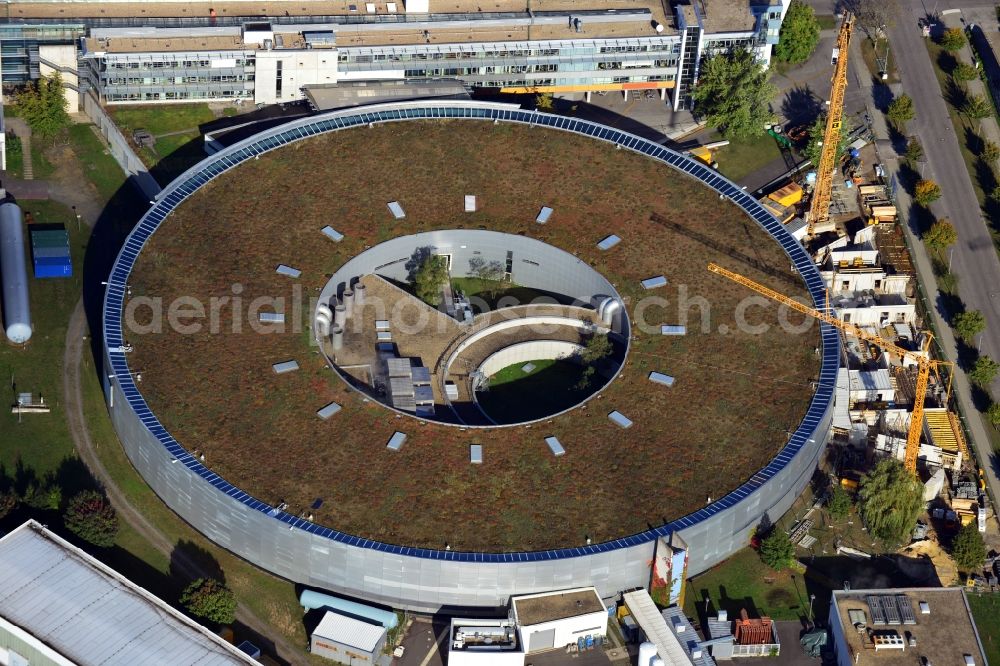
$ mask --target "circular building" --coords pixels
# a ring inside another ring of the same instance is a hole
[[[412,610],[504,606],[509,595],[593,584],[605,596],[646,583],[657,540],[677,534],[689,545],[689,574],[701,572],[743,546],[762,518],[781,515],[808,482],[826,437],[839,354],[836,331],[800,320],[705,269],[713,261],[787,294],[821,303],[824,284],[803,249],[752,197],[698,162],[627,133],[593,123],[488,102],[405,102],[323,114],[273,128],[208,157],[165,189],[128,238],[111,272],[105,302],[106,391],[113,421],[131,461],[164,501],[205,535],[249,561],[290,580]]]

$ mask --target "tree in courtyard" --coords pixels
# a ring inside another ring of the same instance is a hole
[[[469,260],[469,275],[478,279],[483,283],[485,289],[491,300],[495,300],[504,280],[505,272],[504,267],[501,262],[496,260],[488,261],[480,256],[475,256]]]
[[[574,387],[578,390],[585,390],[590,387],[593,376],[596,372],[596,364],[605,358],[611,355],[613,349],[607,334],[595,334],[586,340],[584,347],[580,354],[580,358],[586,366],[581,374],[581,378]]]
[[[17,505],[18,499],[16,493],[11,490],[8,490],[0,492],[0,519],[6,517]]]
[[[762,561],[768,566],[776,570],[781,570],[791,567],[795,560],[795,548],[788,534],[782,529],[775,527],[768,536],[761,541],[759,551]]]
[[[75,495],[69,502],[63,517],[65,527],[82,539],[99,547],[109,547],[114,544],[119,528],[118,518],[114,509],[102,494],[92,490],[87,490]]]
[[[807,61],[819,43],[820,27],[812,7],[799,0],[792,0],[789,6],[781,26],[778,43],[774,48],[774,56],[783,61],[790,63],[801,63]]]
[[[956,564],[960,569],[972,572],[981,571],[986,558],[986,547],[982,536],[975,522],[972,522],[962,527],[952,542],[952,556]]]
[[[940,186],[934,180],[922,179],[915,184],[913,199],[920,205],[926,207],[940,198],[942,194]]]
[[[962,107],[962,113],[973,119],[984,119],[988,117],[992,114],[992,107],[990,102],[983,95],[973,94],[967,97]]]
[[[552,112],[554,109],[554,97],[552,93],[537,93],[535,96],[535,105],[537,109],[541,111]]]
[[[821,157],[824,137],[826,129],[826,114],[818,116],[808,131],[808,141],[804,153],[813,165],[818,165]],[[838,140],[837,159],[841,157],[847,151],[850,140],[849,136],[852,129],[851,123],[847,115],[842,115],[841,122],[841,128]]]
[[[974,66],[967,63],[961,62],[956,65],[951,74],[952,77],[958,82],[966,82],[974,80],[979,77],[979,71]]]
[[[839,520],[845,518],[849,513],[852,501],[850,496],[839,483],[835,483],[827,500],[827,510],[831,517]]]
[[[894,17],[899,13],[899,5],[897,0],[845,0],[843,6],[855,16],[858,25],[865,33],[873,43],[889,27],[894,24]]]
[[[770,73],[757,58],[753,52],[743,49],[735,49],[729,52],[717,54],[707,59],[701,66],[698,84],[692,92],[696,114],[721,131],[727,139],[745,139],[762,135],[765,131],[765,126],[773,121],[774,117],[770,110],[770,102],[777,92],[777,88],[769,82]]]
[[[957,241],[957,232],[953,224],[946,218],[935,221],[922,236],[924,244],[933,253],[938,256]]]
[[[987,419],[994,428],[1000,429],[1000,403],[992,403],[988,408],[986,412]]]
[[[907,142],[906,151],[903,158],[912,166],[916,163],[922,161],[924,157],[924,151],[922,146],[916,137],[910,137]]]
[[[1000,157],[1000,146],[993,142],[988,140],[983,140],[981,143],[981,147],[979,153],[979,157],[988,165],[992,166]]]
[[[889,544],[899,544],[908,538],[918,517],[924,508],[922,483],[897,460],[888,458],[880,460],[870,472],[862,477],[859,492],[859,509],[870,533],[875,537]]]
[[[43,76],[36,81],[26,85],[14,95],[14,106],[20,116],[29,126],[34,134],[43,139],[51,138],[69,126],[71,122],[66,106],[61,75],[56,72],[49,76]]]
[[[180,601],[187,611],[193,615],[218,624],[230,624],[234,621],[237,602],[232,591],[221,582],[212,578],[199,578],[188,585],[180,596]]]
[[[916,114],[913,99],[908,95],[904,94],[895,98],[889,105],[886,114],[887,118],[899,128],[903,128],[907,122],[913,119]]]
[[[969,310],[956,314],[952,319],[952,326],[958,335],[967,342],[971,342],[977,335],[985,330],[986,326],[986,319],[982,312],[978,310]]]
[[[943,49],[953,52],[961,50],[966,45],[966,40],[963,31],[959,28],[948,28],[942,34],[939,43]]]
[[[415,272],[413,279],[415,294],[419,299],[434,307],[438,307],[442,300],[442,287],[448,280],[449,274],[445,257],[438,255],[427,255]]]
[[[996,377],[1000,367],[998,363],[988,356],[980,356],[975,362],[969,374],[971,380],[983,388],[990,385]]]

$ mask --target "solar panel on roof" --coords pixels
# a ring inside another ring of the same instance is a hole
[[[326,226],[321,229],[322,233],[335,242],[339,242],[344,239],[344,235],[329,226]]]
[[[543,206],[540,211],[536,218],[536,222],[540,224],[546,224],[548,221],[553,211],[552,207]]]
[[[686,327],[679,325],[661,325],[661,335],[686,335]]]
[[[553,455],[557,457],[561,456],[565,454],[565,450],[558,439],[558,438],[551,436],[545,439],[546,443],[549,447]]]
[[[650,381],[670,387],[674,384],[674,377],[658,372],[650,372],[648,377]]]
[[[464,200],[464,212],[475,212],[476,208],[476,195],[465,195]]]
[[[482,446],[478,444],[471,444],[470,447],[470,464],[481,464],[483,460]]]
[[[871,613],[873,625],[886,625],[886,617],[883,611],[880,597],[873,595],[868,595],[866,599]]]
[[[276,374],[281,374],[294,371],[299,369],[299,366],[297,362],[293,360],[273,364],[272,368]]]
[[[335,402],[331,402],[316,412],[320,418],[325,420],[328,419],[341,410],[341,406]]]
[[[905,595],[901,594],[896,596],[895,599],[903,624],[908,625],[913,625],[917,623],[910,599]]]
[[[259,321],[265,323],[284,323],[284,313],[267,313],[263,312],[259,314]]]
[[[301,271],[286,265],[280,264],[276,269],[276,273],[290,277],[297,278],[301,276]]]
[[[399,451],[403,445],[407,438],[407,434],[397,431],[392,435],[387,444],[387,448],[394,451]]]
[[[889,625],[897,625],[901,624],[901,619],[895,599],[891,596],[880,596],[879,598],[886,620]]]
[[[623,428],[628,428],[632,426],[633,422],[625,416],[616,410],[608,414],[608,418],[613,422]]]

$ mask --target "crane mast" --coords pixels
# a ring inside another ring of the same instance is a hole
[[[926,395],[931,369],[937,371],[938,367],[950,363],[931,359],[928,352],[931,339],[929,334],[924,350],[916,352],[904,348],[877,334],[866,331],[854,324],[842,321],[829,312],[824,312],[808,306],[737,273],[728,270],[711,262],[707,269],[744,286],[799,313],[812,317],[868,342],[902,358],[908,358],[916,362],[918,369],[913,409],[906,444],[904,465],[911,473],[916,474]]]
[[[845,15],[838,34],[834,56],[835,60],[831,96],[828,110],[820,160],[817,168],[816,181],[811,200],[808,218],[808,237],[813,238],[816,226],[826,222],[829,218],[834,173],[836,168],[837,150],[840,139],[845,94],[846,90],[850,40],[853,28],[854,18],[848,11]]]

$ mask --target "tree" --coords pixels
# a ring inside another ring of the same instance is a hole
[[[1000,158],[1000,146],[993,142],[988,140],[983,140],[981,146],[978,157],[991,166]]]
[[[913,119],[916,114],[914,104],[912,99],[909,95],[903,94],[893,100],[889,105],[886,114],[887,118],[897,126],[901,128],[905,126],[905,123]]]
[[[818,117],[808,131],[809,139],[804,154],[814,165],[818,165],[821,157],[823,143],[826,127],[826,114]],[[837,154],[838,158],[846,152],[850,141],[849,137],[852,127],[850,120],[846,115],[842,115]]]
[[[922,179],[916,183],[913,198],[920,205],[926,207],[940,198],[942,193],[940,188],[934,180]]]
[[[994,428],[1000,429],[1000,403],[992,403],[986,411],[987,419]]]
[[[844,519],[849,513],[852,502],[850,495],[845,491],[841,485],[837,482],[833,487],[827,501],[827,510],[833,519]]]
[[[968,342],[972,340],[977,335],[985,330],[986,326],[986,322],[985,317],[981,311],[977,310],[968,310],[957,314],[952,319],[951,325],[962,339]]]
[[[489,295],[491,300],[495,300],[505,275],[504,266],[498,260],[488,261],[480,256],[475,256],[469,260],[469,274],[483,282]]]
[[[585,363],[594,364],[611,355],[612,351],[612,346],[607,334],[596,334],[588,338],[581,354],[581,358]]]
[[[905,160],[912,166],[914,164],[923,160],[924,156],[924,150],[916,137],[909,137],[907,144],[906,151],[904,155]]]
[[[776,570],[782,570],[791,566],[795,560],[795,550],[788,534],[782,529],[775,527],[771,532],[761,543],[759,552],[762,560],[766,565]]]
[[[923,235],[923,241],[927,248],[939,256],[945,250],[957,241],[957,232],[953,224],[946,218],[935,221]]]
[[[440,306],[442,298],[441,286],[448,280],[449,274],[445,257],[438,255],[427,255],[414,274],[413,282],[417,298],[434,307]]]
[[[1000,365],[988,356],[981,356],[975,362],[972,369],[969,373],[969,377],[978,385],[985,387],[992,383],[1000,369]]]
[[[954,79],[959,82],[967,82],[979,78],[979,71],[973,66],[967,63],[961,62],[956,65],[951,74]]]
[[[232,591],[221,582],[212,578],[200,578],[187,585],[180,598],[181,604],[193,615],[218,624],[230,624],[234,621],[237,602]]]
[[[861,478],[859,494],[859,506],[861,514],[870,532],[873,536],[890,544],[899,544],[908,538],[918,517],[924,508],[922,483],[896,459],[887,458],[879,461],[872,470]]]
[[[7,491],[0,492],[0,519],[6,517],[17,505],[18,498],[15,492],[7,490]]]
[[[965,102],[962,107],[962,113],[974,119],[984,119],[988,117],[992,114],[992,105],[983,95],[973,94],[967,97]]]
[[[66,106],[62,80],[58,71],[49,76],[43,76],[36,81],[26,85],[14,95],[14,105],[18,113],[30,127],[33,133],[43,139],[51,138],[69,126],[71,122]]]
[[[554,111],[554,98],[552,93],[537,93],[535,96],[535,105],[538,110],[549,112]]]
[[[961,50],[966,45],[966,40],[963,31],[959,28],[949,28],[944,31],[940,38],[939,44],[946,50],[953,52]]]
[[[869,39],[873,42],[889,27],[894,23],[894,17],[899,14],[899,6],[897,0],[846,0],[843,7],[853,13],[860,28],[865,32]]]
[[[79,493],[71,499],[63,516],[64,524],[66,528],[84,540],[101,547],[109,547],[114,544],[119,528],[119,523],[115,510],[101,493],[90,490]]]
[[[777,88],[769,82],[770,74],[752,52],[744,49],[737,49],[715,55],[707,59],[701,66],[699,81],[692,94],[695,104],[695,112],[699,117],[707,119],[709,124],[718,128],[727,139],[743,139],[762,135],[765,131],[765,126],[773,121],[774,117],[769,108],[770,102],[777,92]]]
[[[799,0],[792,0],[787,11],[780,30],[778,43],[774,48],[774,56],[780,60],[790,63],[801,63],[807,61],[819,43],[820,27],[812,7]]]
[[[972,522],[962,527],[952,542],[952,556],[956,564],[960,569],[972,572],[982,570],[986,557],[986,548],[982,537],[975,522]]]

